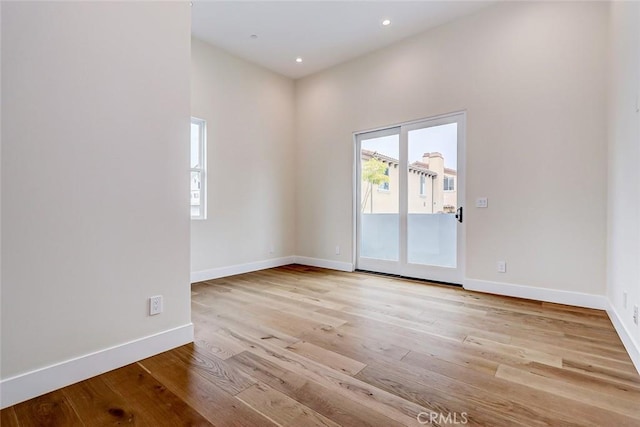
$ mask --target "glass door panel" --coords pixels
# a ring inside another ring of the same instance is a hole
[[[456,212],[458,207],[457,196],[457,172],[458,168],[457,153],[458,139],[457,130],[458,126],[456,122],[422,128],[408,131],[407,203],[407,263],[451,268],[457,268],[457,225]]]
[[[364,134],[360,140],[359,166],[360,174],[359,180],[360,190],[359,208],[360,212],[360,256],[366,258],[389,261],[399,261],[400,252],[399,225],[399,178],[400,174],[399,163],[399,131],[395,130],[389,132]]]

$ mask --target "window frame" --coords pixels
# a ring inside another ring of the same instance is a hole
[[[207,135],[206,120],[195,117],[191,117],[190,125],[195,125],[200,128],[198,146],[199,151],[200,167],[194,168],[191,167],[189,177],[191,183],[191,174],[195,172],[200,174],[200,203],[199,215],[195,216],[191,213],[191,201],[190,204],[190,216],[191,220],[205,220],[207,217],[207,156],[206,158]],[[191,155],[191,138],[189,145]],[[191,184],[190,185],[190,195],[191,193]]]
[[[443,191],[447,192],[451,192],[455,191],[455,185],[456,185],[455,181],[456,181],[454,176],[449,176],[445,175],[443,179]]]
[[[379,192],[389,192],[390,190],[390,181],[388,181],[379,184],[378,189]],[[390,177],[390,170],[391,164],[389,164],[389,165],[385,170],[384,174],[388,177]]]

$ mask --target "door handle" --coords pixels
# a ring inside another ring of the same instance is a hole
[[[459,207],[456,212],[455,217],[458,221],[458,222],[462,223],[463,221],[463,207]]]

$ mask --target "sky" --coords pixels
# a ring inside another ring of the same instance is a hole
[[[199,126],[191,122],[191,151],[190,149],[191,157],[191,168],[199,167],[199,159],[200,155],[199,150],[199,137],[200,139],[199,130]]]
[[[457,169],[457,123],[450,124],[436,126],[415,130],[409,132],[409,164],[418,161],[422,161],[423,154],[429,152],[440,152],[443,156],[446,168]],[[399,159],[399,135],[392,135],[362,141],[362,149],[376,151],[381,154],[397,159]]]

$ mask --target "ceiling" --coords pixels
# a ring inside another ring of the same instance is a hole
[[[495,2],[491,1],[254,1],[203,1],[193,0],[192,5],[192,32],[193,36],[217,46],[235,55],[292,78],[300,78],[383,47],[480,9]],[[386,27],[382,25],[382,19],[389,19],[392,23]],[[304,59],[300,64],[294,60],[298,57]]]

